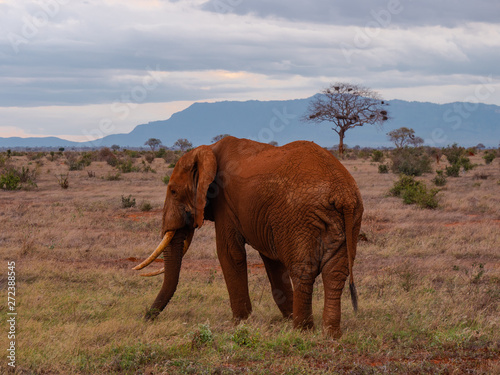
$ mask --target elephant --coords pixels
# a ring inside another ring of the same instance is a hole
[[[352,271],[363,212],[362,198],[355,181],[346,169],[331,153],[312,142],[296,141],[279,147],[250,140],[228,136],[214,144],[200,146],[184,154],[175,166],[168,184],[162,218],[162,241],[149,257],[133,269],[143,269],[163,252],[164,268],[142,276],[164,275],[163,286],[144,319],[149,320],[156,318],[169,302],[177,287],[182,259],[188,248],[196,229],[202,227],[204,220],[214,221],[217,254],[227,288],[234,321],[238,322],[249,317],[253,310],[249,296],[245,243],[258,250],[271,285],[272,295],[283,317],[293,319],[294,328],[313,329],[312,296],[315,279],[321,273],[324,285],[323,329],[328,337],[340,338],[341,296],[348,275],[352,305],[357,311],[357,295]]]

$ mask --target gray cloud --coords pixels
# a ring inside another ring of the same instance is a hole
[[[221,14],[233,13],[242,15],[251,14],[259,17],[270,18],[280,18],[297,21],[332,24],[363,26],[370,22],[378,21],[381,26],[405,26],[442,25],[448,27],[453,27],[468,22],[480,22],[499,23],[500,3],[495,0],[464,1],[448,0],[435,1],[429,0],[414,1],[410,0],[346,0],[342,1],[320,0],[306,1],[298,0],[277,0],[273,1],[261,0],[209,0],[202,4],[202,9]]]
[[[463,91],[483,77],[500,75],[497,63],[500,59],[500,36],[494,18],[498,13],[498,6],[494,1],[466,2],[422,2],[400,1],[401,12],[391,14],[390,22],[386,28],[381,17],[377,28],[375,14],[383,17],[383,10],[393,9],[390,1],[334,2],[319,0],[310,2],[282,1],[215,0],[159,1],[130,1],[125,3],[111,0],[79,2],[64,0],[44,0],[0,3],[0,107],[73,106],[122,102],[155,103],[217,99],[255,99],[303,97],[313,94],[333,80],[353,81],[381,90],[406,90],[406,99],[423,86],[463,86]],[[161,78],[154,89],[144,89],[144,81],[156,70]],[[39,4],[60,4],[48,12]],[[13,124],[0,121],[0,127]]]

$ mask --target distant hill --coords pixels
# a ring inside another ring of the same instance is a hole
[[[127,134],[114,134],[92,142],[72,142],[54,137],[40,138],[0,138],[0,147],[98,147],[116,144],[122,147],[143,147],[148,138],[159,138],[165,146],[171,146],[178,138],[187,138],[196,146],[203,144],[210,144],[214,136],[227,133],[239,137],[250,138],[264,142],[275,141],[280,145],[299,139],[314,141],[322,146],[332,146],[338,143],[338,137],[328,123],[316,124],[305,123],[301,121],[311,98],[280,101],[227,101],[212,103],[195,103],[186,109],[176,113],[166,120],[156,121],[136,126],[133,131]],[[393,146],[387,139],[386,133],[394,129],[404,126],[414,129],[417,135],[425,139],[425,144],[443,147],[456,142],[464,146],[474,146],[481,142],[488,147],[497,147],[500,141],[500,107],[494,105],[463,103],[440,104],[393,100],[387,101],[391,119],[385,123],[382,129],[369,126],[355,128],[346,133],[345,143],[351,147],[357,145],[375,147]]]

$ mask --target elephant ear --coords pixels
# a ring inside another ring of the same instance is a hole
[[[208,189],[210,185],[215,179],[217,171],[217,162],[214,154],[212,150],[209,146],[200,146],[194,150],[194,163],[193,167],[194,171],[194,183],[196,191],[195,200],[194,227],[199,229],[203,225],[204,215],[204,211],[206,203]]]

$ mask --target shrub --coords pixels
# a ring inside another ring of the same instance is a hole
[[[493,152],[489,152],[487,151],[483,157],[484,160],[487,165],[492,163],[492,162],[496,157],[495,153]]]
[[[152,207],[151,203],[150,203],[146,201],[145,201],[141,203],[140,208],[141,211],[151,211],[153,207]]]
[[[0,188],[6,190],[16,190],[21,188],[21,184],[24,184],[24,188],[37,187],[36,180],[37,174],[37,170],[30,170],[30,168],[22,166],[20,169],[14,167],[10,167],[3,171],[0,177]]]
[[[181,157],[180,152],[178,152],[170,150],[166,150],[165,149],[164,154],[162,157],[165,161],[165,162],[169,164],[173,163],[175,164],[178,160]]]
[[[465,155],[465,150],[463,147],[459,147],[456,143],[451,146],[445,147],[442,151],[445,156],[450,164],[453,165],[458,163],[461,157]]]
[[[391,155],[392,165],[391,169],[394,174],[403,174],[409,176],[420,176],[424,173],[431,173],[431,160],[422,147],[405,147],[393,151]]]
[[[121,174],[122,173],[118,172],[114,174],[108,173],[107,177],[106,175],[106,180],[111,181],[116,181],[121,179]]]
[[[259,341],[259,333],[255,331],[251,331],[246,324],[240,324],[235,330],[234,334],[231,336],[231,340],[240,346],[249,347],[256,347]]]
[[[432,181],[436,186],[443,186],[445,185],[447,181],[445,176],[444,175],[442,170],[437,170],[436,173],[437,174]]]
[[[154,153],[150,152],[152,153],[148,153],[145,155],[145,159],[148,163],[152,164],[151,163],[154,161],[155,157]]]
[[[90,165],[92,161],[92,153],[88,152],[84,152],[83,154],[79,156],[78,153],[74,152],[66,152],[65,155],[67,159],[65,163],[69,166],[69,170],[71,171],[78,170],[83,170],[85,167]]]
[[[162,181],[167,185],[168,185],[170,178],[171,177],[167,175],[163,177]]]
[[[378,173],[380,173],[384,174],[389,172],[389,168],[388,165],[384,164],[380,164],[378,167]]]
[[[384,155],[382,151],[378,150],[373,150],[372,155],[372,161],[375,162],[382,162],[384,158]]]
[[[460,165],[458,164],[452,164],[451,166],[447,166],[446,169],[446,175],[449,177],[459,177],[460,167]]]
[[[119,163],[118,162],[117,168],[123,173],[137,172],[138,170],[138,168],[133,165],[133,161],[130,159],[126,160]]]
[[[136,201],[134,197],[133,199],[131,195],[130,195],[127,197],[126,197],[122,195],[121,198],[121,204],[122,208],[126,208],[135,207],[136,203]]]
[[[193,334],[192,343],[192,348],[200,348],[209,344],[212,344],[214,341],[214,336],[210,328],[210,327],[209,323],[205,324],[200,324],[198,330],[198,331]]]
[[[69,180],[68,182],[69,177],[69,173],[65,174],[67,175],[59,174],[61,175],[57,176],[56,177],[61,188],[66,189],[69,187]]]
[[[438,190],[434,189],[428,190],[426,186],[423,182],[415,180],[413,176],[401,175],[399,180],[395,182],[393,188],[389,191],[392,196],[402,197],[404,204],[416,204],[420,207],[433,209],[437,207],[438,203],[436,197]]]
[[[0,188],[6,190],[16,190],[20,188],[20,179],[13,168],[12,168],[3,172],[0,176]]]
[[[106,147],[99,149],[98,157],[97,155],[99,161],[105,161],[110,165],[114,167],[118,164],[118,160],[116,156],[113,152],[113,151]]]

